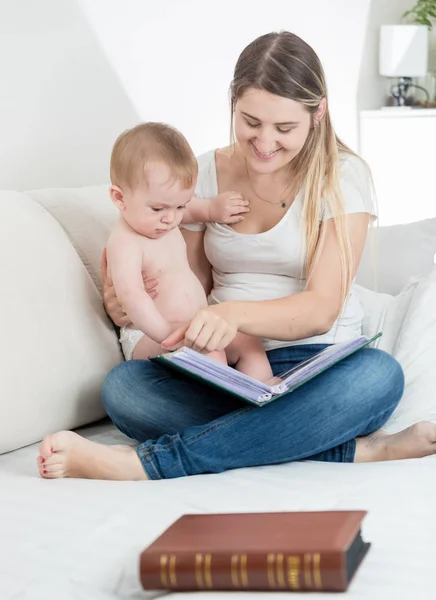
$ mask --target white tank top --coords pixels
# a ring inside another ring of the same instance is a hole
[[[266,232],[255,234],[239,233],[229,226],[217,223],[182,225],[187,229],[200,231],[205,229],[204,244],[206,255],[212,266],[213,288],[209,297],[209,304],[227,301],[257,301],[281,298],[303,291],[306,285],[304,265],[304,229],[302,225],[302,190],[297,197],[278,224]],[[343,194],[347,213],[367,212],[375,216],[371,180],[366,167],[360,159],[347,155],[341,163],[341,190]],[[328,333],[300,340],[286,341],[263,339],[266,350],[300,344],[320,343],[325,344],[341,342],[360,335],[362,330],[363,310],[351,288],[342,313]],[[199,173],[196,189],[196,195],[203,198],[211,198],[218,194],[215,151],[211,151],[198,157]],[[327,210],[320,220],[331,218],[331,213]]]

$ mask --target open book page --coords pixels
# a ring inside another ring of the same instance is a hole
[[[287,389],[295,385],[299,384],[302,379],[310,378],[315,373],[322,370],[329,365],[339,360],[367,343],[369,339],[365,336],[360,336],[352,340],[341,343],[335,344],[326,348],[311,358],[299,364],[295,367],[279,375]]]
[[[162,355],[159,359],[163,359],[184,370],[199,377],[207,383],[212,383],[255,403],[260,404],[270,401],[273,397],[284,393],[300,385],[320,373],[333,364],[371,342],[382,334],[378,334],[370,339],[362,335],[354,339],[327,347],[308,360],[285,372],[280,374],[265,384],[232,368],[210,358],[191,349],[184,347],[174,352]]]
[[[271,398],[273,393],[281,393],[275,391],[272,387],[219,362],[195,351],[189,348],[184,347],[174,352],[163,356],[175,364],[188,369],[199,376],[209,381],[225,387],[231,391],[256,401],[265,401]],[[285,387],[282,391],[286,391]]]

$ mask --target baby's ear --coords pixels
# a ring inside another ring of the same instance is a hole
[[[113,202],[119,210],[124,210],[125,208],[124,195],[122,191],[118,186],[112,185],[111,185],[109,189],[109,193],[111,198]]]

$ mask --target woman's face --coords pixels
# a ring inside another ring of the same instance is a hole
[[[301,103],[259,89],[249,88],[236,103],[235,110],[235,130],[236,138],[251,170],[265,174],[275,172],[289,163],[303,148],[312,126],[311,115]]]

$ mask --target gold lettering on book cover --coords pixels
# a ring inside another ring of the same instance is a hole
[[[208,588],[212,588],[213,586],[211,570],[211,564],[212,560],[211,558],[211,554],[206,554],[205,557],[205,577],[206,585]]]
[[[242,587],[248,587],[248,583],[247,564],[247,556],[248,555],[244,554],[240,557],[241,561],[240,565],[241,571],[241,579]]]
[[[195,574],[197,586],[200,588],[204,587],[203,576],[202,571],[203,555],[201,554],[196,554],[195,561]]]
[[[177,586],[176,569],[175,571],[176,563],[176,556],[174,555],[170,555],[169,566],[169,574],[171,586],[175,587]]]
[[[287,556],[287,575],[288,583],[290,588],[296,590],[300,588],[300,579],[299,575],[300,571],[300,556]]]
[[[169,587],[168,582],[167,574],[166,570],[168,559],[167,555],[164,554],[160,556],[160,578],[162,586],[166,588]]]
[[[274,588],[276,587],[275,576],[275,555],[271,553],[272,554],[268,554],[267,559],[267,569],[268,581],[270,588]]]
[[[239,560],[239,556],[237,555],[232,555],[231,558],[231,577],[232,583],[234,587],[240,587],[239,582],[238,564]]]
[[[322,588],[322,582],[320,566],[320,554],[318,553],[313,555],[313,566],[314,574],[313,572],[315,586],[318,590]]]
[[[284,568],[284,555],[280,553],[280,554],[277,555],[277,578],[279,587],[283,587],[282,588],[286,587]]]
[[[311,567],[311,554],[304,554],[304,573],[305,585],[308,589],[312,588]]]

